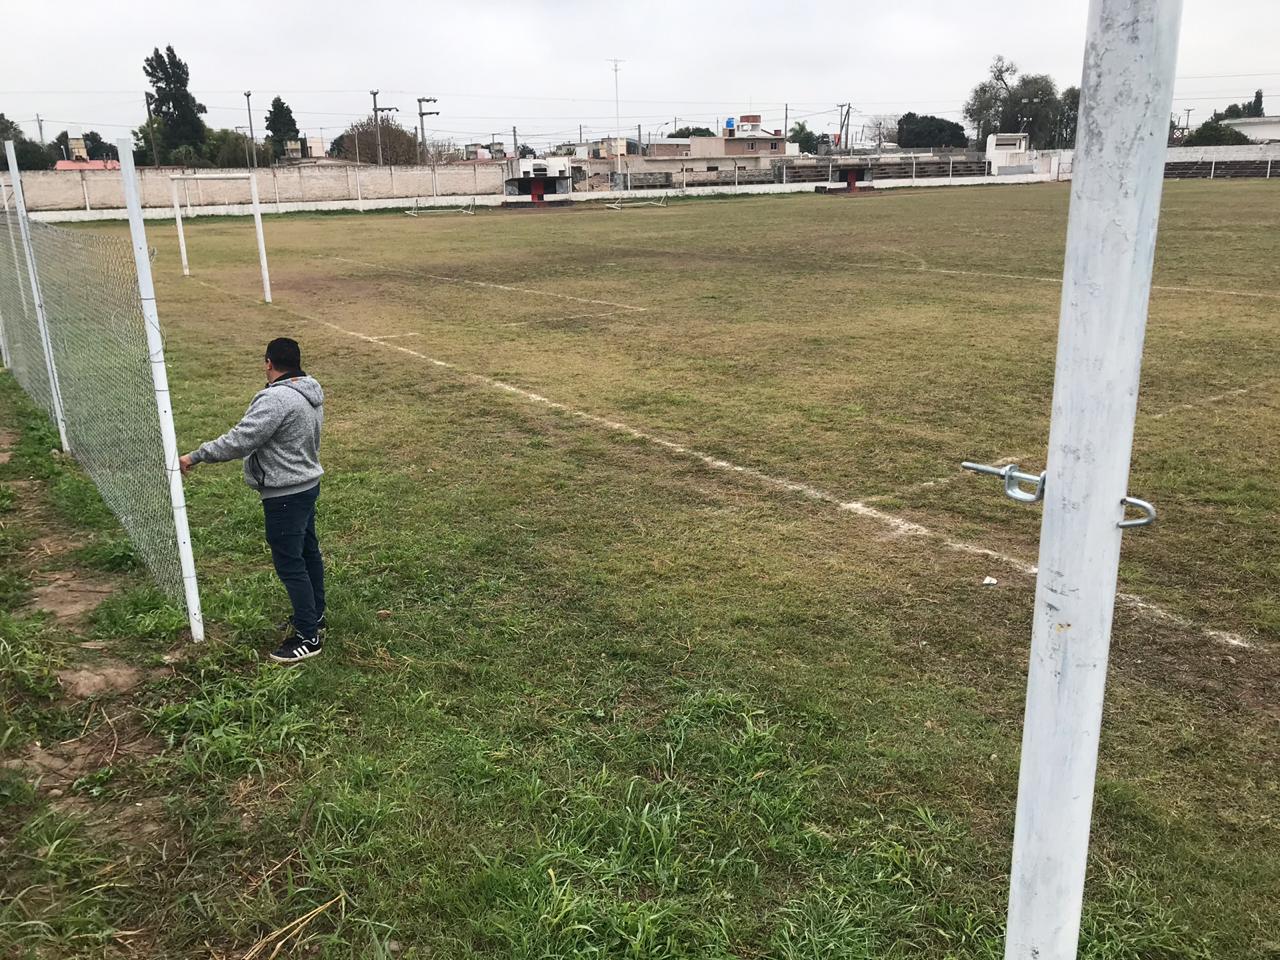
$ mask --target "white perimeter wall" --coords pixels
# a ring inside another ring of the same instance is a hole
[[[504,178],[502,163],[439,165],[433,182],[431,167],[309,166],[258,169],[256,175],[260,199],[269,212],[277,204],[356,200],[359,193],[366,200],[437,195],[465,196],[502,193]],[[33,211],[120,209],[124,204],[120,171],[26,171],[22,176],[28,208]],[[192,181],[178,184],[180,200],[194,207],[249,203],[248,181]],[[198,173],[214,171],[139,168],[143,208],[172,207],[170,175],[176,173]]]

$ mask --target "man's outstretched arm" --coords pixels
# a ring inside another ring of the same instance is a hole
[[[221,462],[243,458],[264,444],[274,433],[279,426],[285,412],[283,406],[270,402],[264,395],[255,399],[240,422],[217,439],[204,443],[194,451],[180,458],[180,467],[185,475],[195,464],[207,462]]]

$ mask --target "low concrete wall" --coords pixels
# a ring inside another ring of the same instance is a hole
[[[1192,147],[1171,147],[1166,151],[1166,163],[1181,162],[1235,161],[1239,160],[1260,161],[1272,160],[1280,164],[1280,143],[1275,144],[1259,144],[1224,146]]]
[[[909,178],[870,181],[868,185],[876,190],[910,187],[984,186],[994,186],[1014,184],[1046,183],[1071,180],[1070,174],[1031,173],[1027,174],[1011,174],[995,176],[920,178],[913,180]]]
[[[404,197],[465,196],[502,193],[504,178],[502,163],[439,165],[434,174],[431,167],[315,166],[257,169],[256,177],[260,200],[269,211],[298,203],[391,199]],[[26,171],[22,178],[28,206],[32,212],[62,210],[91,210],[119,208],[124,204],[120,171]],[[178,190],[183,207],[210,207],[249,203],[249,181],[179,181]],[[170,176],[175,173],[207,173],[215,171],[139,168],[143,208],[170,207],[172,203]]]
[[[282,213],[409,209],[416,200],[419,208],[435,208],[444,210],[473,202],[480,207],[498,207],[532,200],[527,197],[511,197],[498,194],[367,199],[362,204],[352,200],[297,202],[264,205],[267,213]],[[556,196],[559,200],[570,199],[576,202],[626,200],[654,200],[662,196],[724,196],[815,192],[816,183],[800,184],[774,184],[709,187],[690,187],[686,190],[586,191]],[[121,220],[128,218],[123,208],[105,209],[31,211],[32,219],[49,223]],[[253,212],[249,203],[230,203],[183,208],[183,217],[220,216],[249,216]],[[172,220],[172,204],[166,207],[146,207],[142,213],[147,220]]]

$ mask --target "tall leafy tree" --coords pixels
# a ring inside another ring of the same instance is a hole
[[[271,102],[269,111],[265,118],[265,124],[271,138],[273,152],[277,158],[283,155],[286,142],[290,140],[295,140],[299,138],[299,131],[291,109],[278,94]]]
[[[965,147],[969,142],[962,124],[930,115],[921,116],[909,111],[899,119],[897,127],[897,143],[902,147]]]
[[[818,136],[816,132],[810,129],[804,121],[796,121],[789,131],[787,139],[791,142],[797,143],[801,152],[808,154],[816,154],[818,150]]]
[[[167,161],[168,151],[166,144],[165,125],[162,119],[154,117],[133,130],[134,152],[135,163],[139,165],[150,165],[157,162],[163,163]]]
[[[1018,70],[1017,65],[1001,56],[996,56],[989,68],[989,77],[974,87],[963,109],[965,118],[974,126],[978,143],[984,143],[989,134],[1000,132],[1001,126]]]
[[[1246,101],[1238,104],[1230,104],[1221,112],[1215,112],[1215,118],[1224,119],[1259,118],[1265,116],[1263,105],[1263,93],[1260,89],[1255,92],[1254,98],[1250,101]]]
[[[0,114],[0,141],[13,140],[19,170],[44,170],[53,166],[53,157],[51,151],[41,144],[27,139],[19,124]],[[6,152],[0,148],[0,170],[9,170]]]
[[[25,139],[22,129],[18,123],[9,119],[2,113],[0,113],[0,143],[7,140],[13,140],[16,142]],[[4,153],[1,149],[0,153]]]
[[[704,126],[686,126],[677,129],[672,132],[671,137],[676,138],[705,137],[712,137],[716,135],[712,130]]]
[[[1252,142],[1246,135],[1232,127],[1222,124],[1220,118],[1215,116],[1201,124],[1196,130],[1182,140],[1181,146],[1201,146],[1244,145]]]
[[[376,163],[376,146],[379,127],[384,162],[396,165],[409,165],[417,162],[418,148],[416,137],[393,119],[382,116],[376,124],[372,114],[348,127],[344,133],[332,142],[330,156],[355,161],[358,147],[359,160],[363,163]]]
[[[1062,148],[1070,148],[1074,146],[1076,135],[1079,111],[1080,91],[1077,86],[1071,86],[1064,89],[1059,96],[1059,106],[1057,122],[1057,141],[1054,146]]]
[[[118,160],[118,151],[116,146],[105,141],[99,132],[90,130],[83,137],[89,160]]]
[[[1002,131],[1029,133],[1031,147],[1039,149],[1055,146],[1059,110],[1060,106],[1055,82],[1047,74],[1024,74],[1011,86],[1002,111]]]
[[[197,101],[188,88],[190,76],[187,64],[176,55],[173,46],[169,45],[162,54],[158,47],[144,61],[144,74],[153,87],[154,95],[152,103],[153,114],[163,123],[163,141],[166,148],[172,150],[181,146],[202,147],[208,131],[201,116],[207,112],[206,107]]]

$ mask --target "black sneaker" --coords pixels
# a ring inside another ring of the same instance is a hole
[[[287,642],[296,638],[298,635],[291,616],[288,619],[276,625],[275,630],[281,637],[283,642]],[[327,620],[326,615],[322,614],[317,623],[317,634],[322,643],[327,633]]]
[[[286,641],[276,650],[269,655],[272,661],[284,664],[294,664],[318,655],[322,652],[322,640],[319,635],[309,638],[296,635]]]

